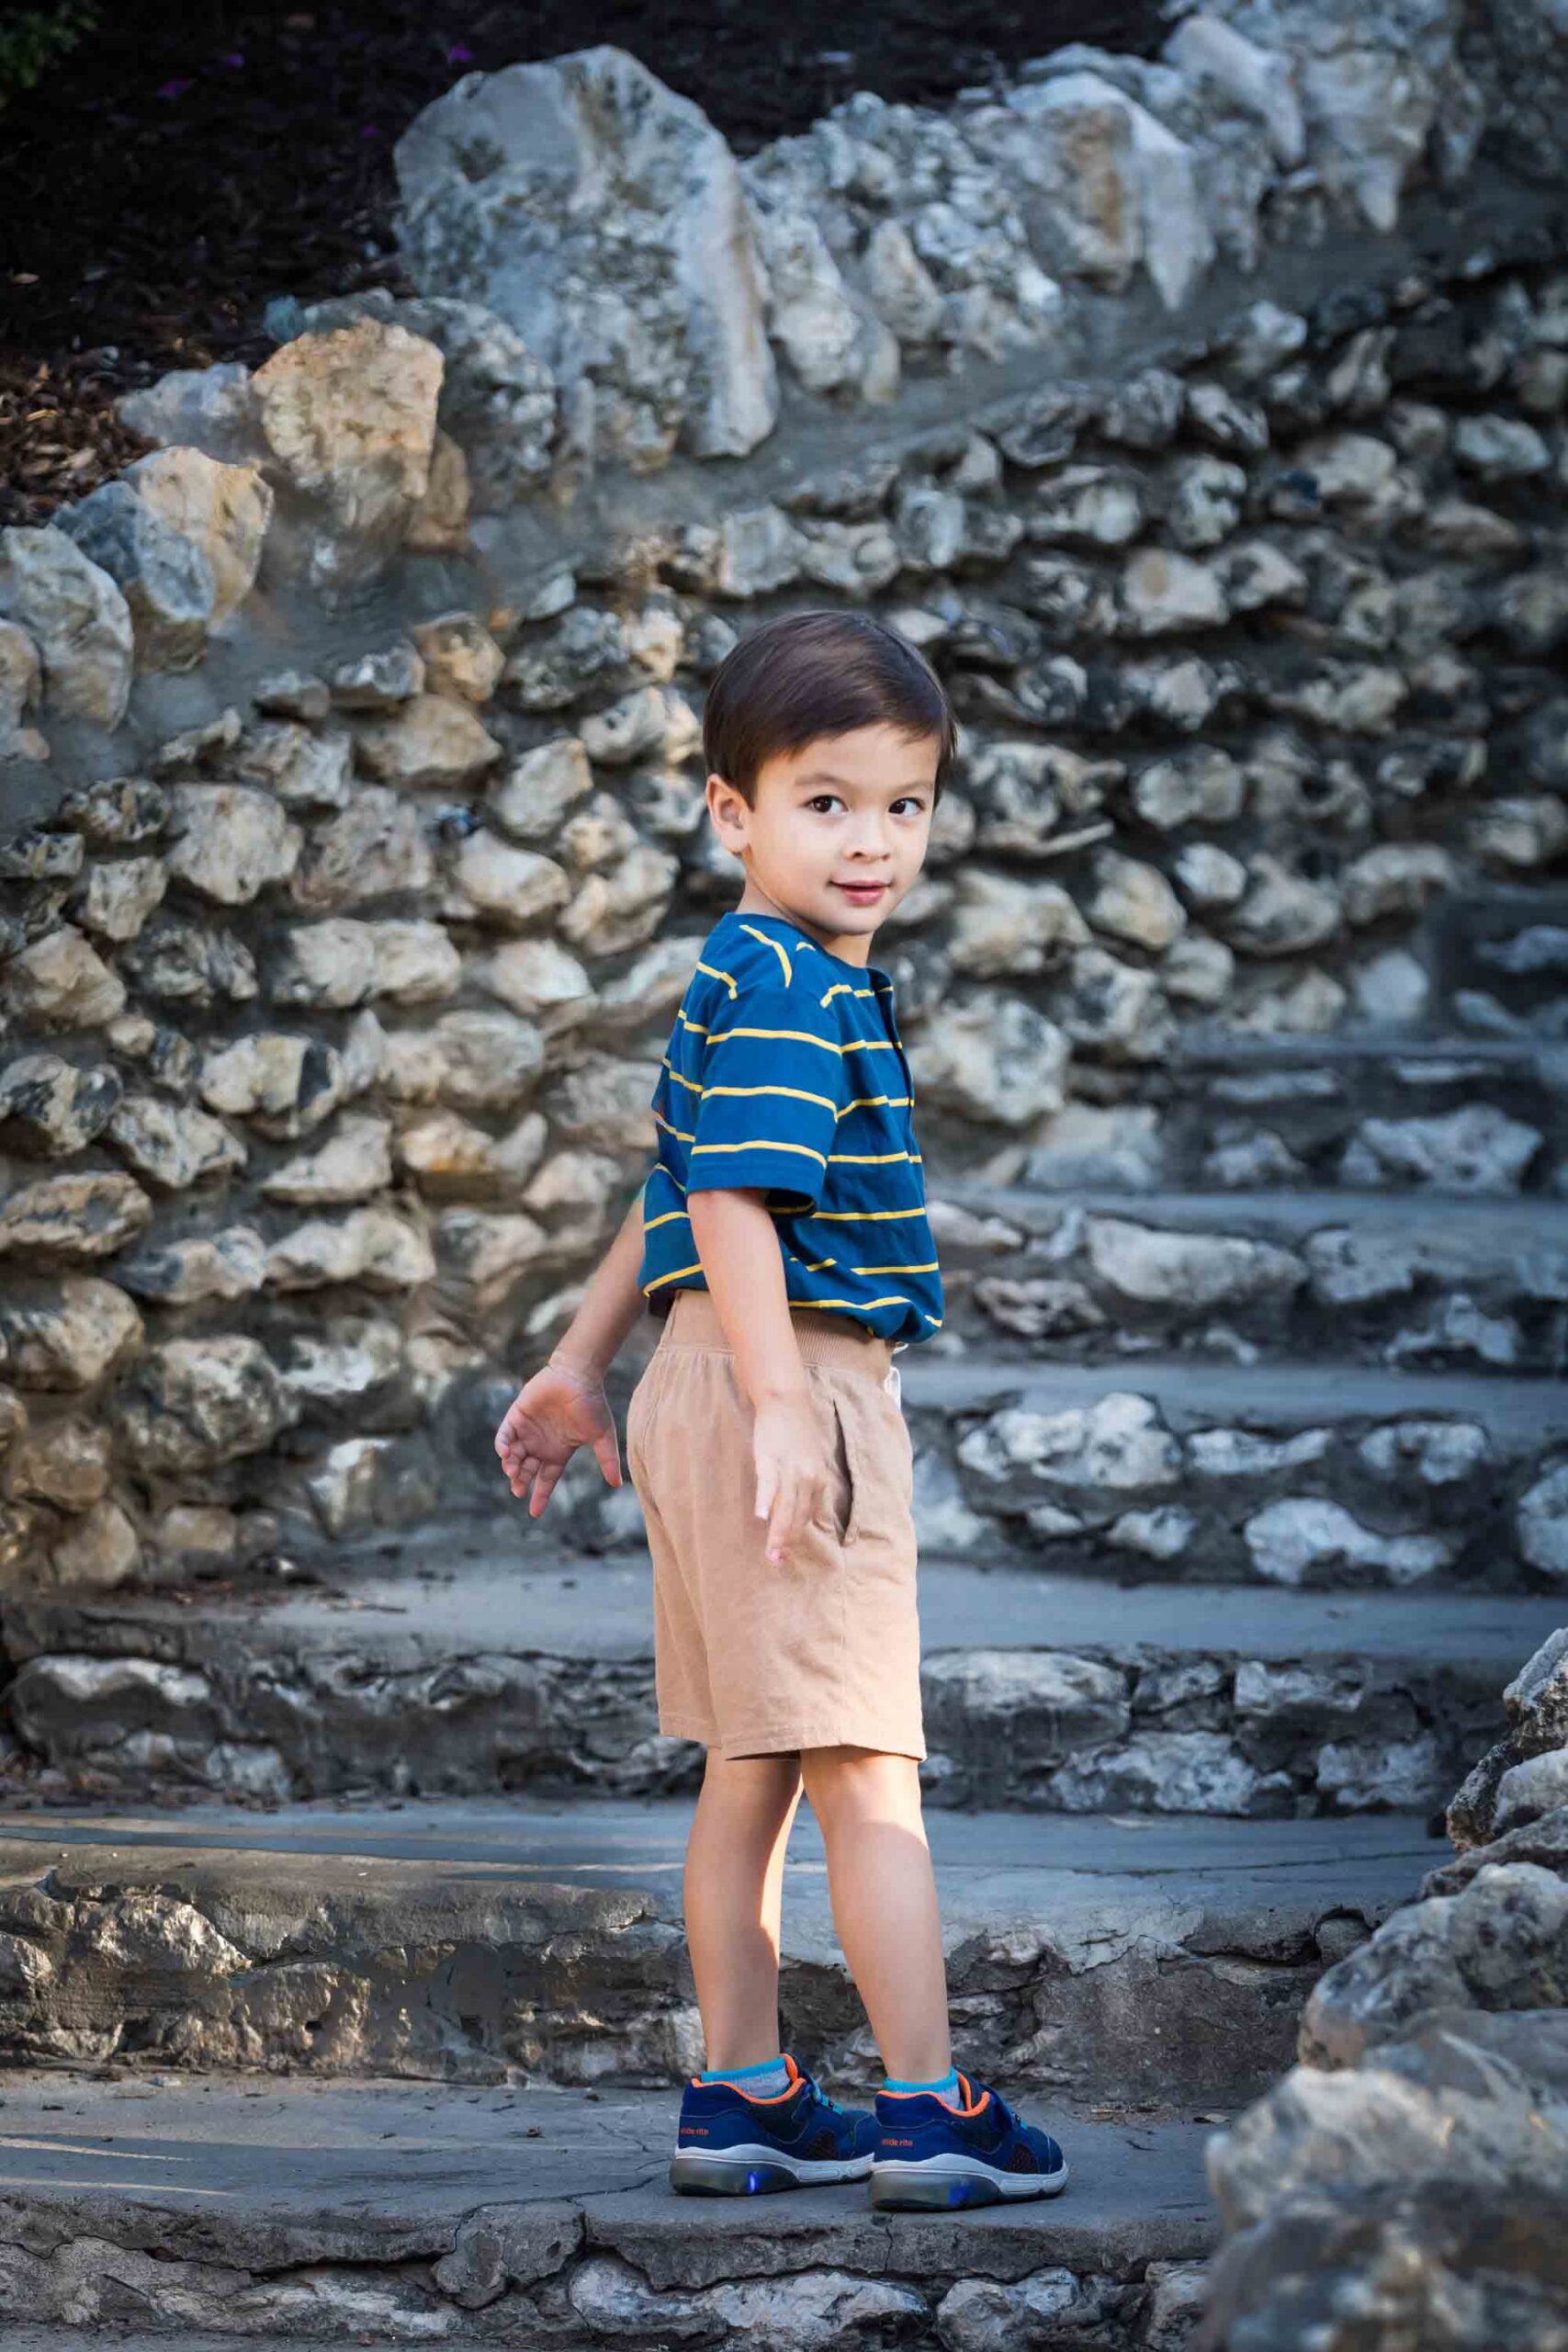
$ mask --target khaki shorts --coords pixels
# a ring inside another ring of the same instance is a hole
[[[890,1342],[840,1312],[797,1307],[791,1316],[832,1474],[826,1498],[777,1566],[765,1558],[766,1520],[755,1516],[754,1418],[710,1294],[680,1289],[626,1411],[626,1460],[646,1519],[652,1562],[659,1730],[741,1757],[843,1744],[923,1758],[911,1450]]]

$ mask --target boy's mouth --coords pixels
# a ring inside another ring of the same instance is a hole
[[[852,902],[863,904],[874,903],[889,887],[885,881],[877,882],[837,882],[832,886],[841,890]]]

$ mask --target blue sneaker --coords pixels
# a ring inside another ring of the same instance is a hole
[[[995,2089],[959,2072],[962,2105],[950,2103],[933,2092],[878,2092],[875,2104],[879,2135],[870,2177],[871,2205],[885,2210],[963,2207],[1058,2194],[1067,2182],[1068,2169],[1059,2143],[1043,2130],[1023,2122]]]
[[[752,2098],[732,2085],[689,2079],[683,2094],[676,2151],[669,2171],[672,2188],[684,2193],[749,2195],[862,2179],[870,2174],[877,2135],[877,2119],[868,2110],[841,2108],[785,2052],[791,2087],[772,2097]]]

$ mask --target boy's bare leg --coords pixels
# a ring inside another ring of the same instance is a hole
[[[921,1814],[918,1762],[911,1757],[842,1746],[805,1749],[800,1756],[804,1787],[821,1830],[827,1852],[829,1894],[838,1938],[871,2023],[886,2074],[895,2080],[931,2081],[944,2077],[952,2065],[944,1959],[935,1880]]]
[[[756,2064],[779,2053],[778,1978],[784,1852],[802,1790],[798,1759],[794,1754],[726,1758],[717,1747],[710,1747],[687,1849],[683,1883],[685,1925],[710,2070]]]

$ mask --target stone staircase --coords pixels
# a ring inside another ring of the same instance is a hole
[[[0,2130],[7,2162],[0,2293],[8,2346],[57,2352],[92,2326],[128,2343],[761,2344],[768,2352],[1063,2343],[1176,2352],[1194,2324],[1214,2225],[1202,2178],[1202,2137],[1286,2067],[1310,1985],[1415,1890],[1430,1858],[1430,1818],[1490,1738],[1500,1687],[1561,1617],[1561,1514],[1551,1476],[1568,1442],[1563,1060],[1540,894],[1443,934],[1440,1028],[1420,1038],[1186,1039],[1179,1056],[1010,1170],[936,1186],[952,1314],[942,1340],[901,1360],[918,1460],[930,1835],[942,1882],[957,2054],[1060,2125],[1076,2173],[1059,2203],[953,2220],[871,2214],[857,2192],[813,2192],[738,2212],[667,2193],[673,2084],[704,2057],[680,1916],[682,1845],[700,1757],[656,1731],[648,1581],[633,1498],[575,1464],[545,1521],[479,1508],[412,1536],[376,1532],[173,1591],[16,1594],[3,1604],[10,1746],[0,1832]],[[787,1864],[782,2006],[787,2040],[843,2096],[869,2089],[878,2061],[832,1934],[820,1839],[803,1807]]]

